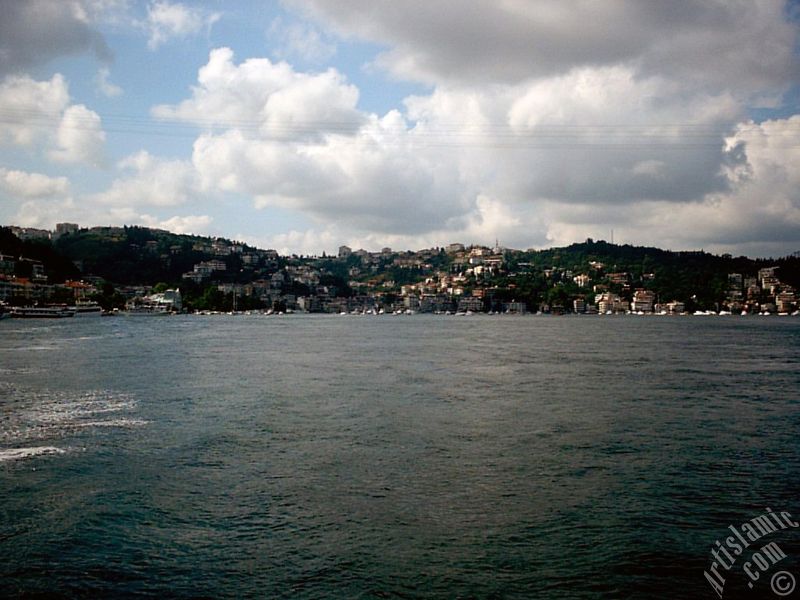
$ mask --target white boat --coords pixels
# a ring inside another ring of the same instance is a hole
[[[95,302],[79,302],[74,306],[70,307],[70,309],[75,311],[75,316],[77,317],[102,316],[102,308]]]
[[[172,314],[166,307],[157,307],[147,305],[149,306],[142,306],[130,307],[123,311],[120,311],[119,314],[125,316],[168,316]]]
[[[33,307],[13,307],[11,311],[11,316],[15,318],[62,318],[75,316],[75,311],[62,304],[57,306]]]

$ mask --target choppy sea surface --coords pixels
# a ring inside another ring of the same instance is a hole
[[[292,315],[281,317],[231,316],[0,321],[0,597],[352,598],[718,598],[704,574],[712,562],[711,550],[736,526],[771,510],[800,514],[800,318],[771,317],[377,317]],[[800,577],[800,528],[772,534],[787,555],[755,580],[743,571],[746,552],[725,572],[724,597],[772,598],[771,576],[780,569]]]

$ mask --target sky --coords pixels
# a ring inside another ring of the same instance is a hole
[[[144,225],[178,232],[227,237],[289,254],[334,253],[338,247],[418,249],[458,242],[524,249],[565,245],[590,238],[673,249],[774,257],[800,252],[800,2],[776,0],[287,0],[254,2],[239,0],[0,0],[0,223],[52,229],[58,221],[94,225]]]

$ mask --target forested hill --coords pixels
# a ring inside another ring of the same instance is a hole
[[[612,244],[605,241],[588,240],[565,247],[518,253],[512,260],[519,262],[527,262],[539,269],[554,268],[568,269],[576,273],[591,271],[591,263],[602,263],[604,272],[626,272],[632,282],[639,282],[662,297],[688,299],[694,296],[701,302],[719,298],[729,286],[728,276],[734,272],[746,276],[756,276],[760,268],[778,266],[781,282],[800,289],[800,256],[795,255],[781,258],[757,259],[727,255],[716,255],[701,251],[683,251],[677,252],[651,247]]]
[[[182,275],[203,261],[218,260],[226,264],[224,280],[242,282],[268,276],[288,264],[311,263],[345,279],[356,255],[346,260],[328,257],[287,259],[234,241],[182,234],[141,227],[111,227],[83,229],[62,235],[53,241],[45,240],[22,241],[8,227],[0,229],[0,254],[41,261],[51,282],[88,275],[98,276],[113,283],[153,285],[158,282],[181,283]],[[797,255],[775,259],[752,259],[744,257],[720,256],[704,252],[675,252],[652,247],[616,245],[603,241],[586,240],[566,247],[524,251],[504,250],[504,272],[534,275],[552,268],[573,274],[590,273],[599,268],[605,273],[626,272],[631,282],[644,282],[645,286],[664,297],[685,298],[717,297],[728,287],[728,276],[731,272],[753,277],[762,267],[779,266],[781,282],[800,289],[800,259]],[[384,272],[396,282],[425,278],[427,269],[399,270],[396,258],[420,256],[424,263],[435,263],[437,269],[447,269],[454,266],[454,256],[440,249],[415,252],[394,252],[380,262],[373,261],[371,270],[363,270],[362,280]]]
[[[61,282],[68,278],[78,278],[81,274],[97,276],[114,283],[151,285],[157,282],[180,282],[182,273],[191,270],[196,263],[218,257],[213,250],[214,238],[177,234],[162,230],[139,227],[100,227],[80,230],[62,235],[51,241],[38,239],[23,241],[13,234],[10,228],[0,226],[0,253],[17,258],[23,257],[41,261],[51,282]],[[238,257],[224,257],[232,269],[241,261]],[[243,251],[250,250],[248,246],[239,244]],[[235,244],[226,240],[223,245],[230,246]]]
[[[0,255],[16,260],[22,258],[29,259],[25,261],[18,261],[15,266],[15,273],[9,273],[22,277],[31,277],[33,261],[38,261],[44,265],[50,279],[55,282],[62,282],[67,279],[79,277],[80,271],[69,257],[55,249],[49,240],[20,240],[8,227],[0,227]]]
[[[170,233],[166,231],[141,227],[124,227],[82,230],[59,237],[54,243],[55,250],[78,264],[84,273],[96,275],[115,283],[128,284],[153,284],[159,282],[179,282],[183,272],[191,271],[194,264],[215,257],[209,246],[214,242],[211,238]]]

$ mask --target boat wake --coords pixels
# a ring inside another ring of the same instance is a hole
[[[40,456],[47,455],[64,454],[66,450],[52,446],[40,446],[36,447],[31,447],[0,449],[0,463],[25,459]]]
[[[36,442],[51,442],[79,435],[91,435],[93,431],[106,430],[110,428],[125,429],[146,425],[147,421],[136,417],[137,402],[131,395],[104,390],[75,393],[52,390],[31,390],[7,383],[0,385],[0,399],[4,399],[0,420],[0,462],[50,454],[60,454],[65,451],[52,445],[35,445]],[[7,447],[24,445],[26,447]]]

